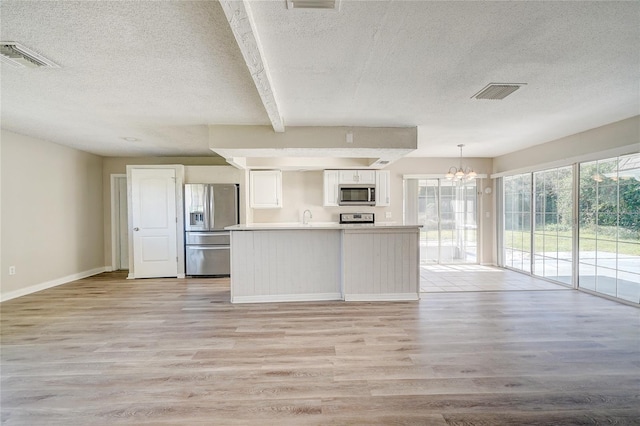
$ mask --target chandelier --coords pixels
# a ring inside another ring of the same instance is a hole
[[[472,180],[476,178],[477,174],[474,170],[469,167],[463,169],[462,162],[462,148],[466,145],[462,144],[457,145],[460,149],[460,164],[459,168],[452,166],[446,174],[445,177],[449,180],[453,180],[454,178],[457,180]]]

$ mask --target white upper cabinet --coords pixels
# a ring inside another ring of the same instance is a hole
[[[282,174],[280,170],[252,170],[250,173],[250,207],[257,209],[282,208]]]
[[[390,206],[390,171],[386,170],[376,171],[376,206]]]
[[[376,184],[376,174],[375,170],[339,170],[339,184]]]
[[[324,189],[323,206],[338,206],[338,194],[339,170],[324,170]]]

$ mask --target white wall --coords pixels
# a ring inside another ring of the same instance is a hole
[[[102,271],[104,267],[102,157],[32,138],[1,130],[1,196],[2,214],[1,221],[2,237],[1,242],[0,299],[5,300]],[[16,266],[16,275],[9,276],[9,266]]]

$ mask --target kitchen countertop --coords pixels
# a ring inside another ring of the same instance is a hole
[[[380,222],[373,224],[342,224],[335,222],[311,222],[307,224],[291,222],[293,223],[260,223],[233,225],[225,228],[226,230],[235,231],[277,230],[335,230],[371,228],[378,229],[409,229],[422,227],[422,225],[404,225],[391,222]]]

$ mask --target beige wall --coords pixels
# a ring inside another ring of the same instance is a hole
[[[595,160],[633,153],[640,151],[640,115],[631,118],[596,128],[529,148],[494,158],[493,167],[493,173],[497,174],[512,173],[510,174],[521,173],[568,165],[578,162]]]
[[[20,135],[3,130],[1,134],[2,157],[1,162],[2,235],[1,244],[1,282],[0,291],[2,300],[14,297],[92,272],[99,272],[104,266],[102,158],[97,156],[37,139]],[[16,266],[16,275],[8,276],[9,266]]]

